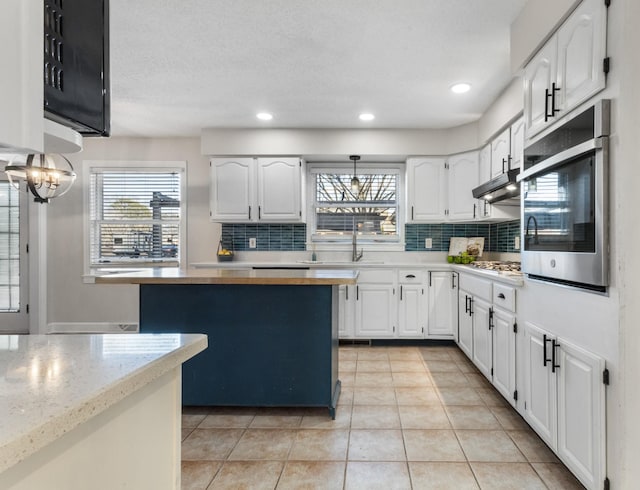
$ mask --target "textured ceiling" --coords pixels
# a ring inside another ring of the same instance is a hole
[[[453,127],[476,120],[511,80],[509,65],[509,26],[527,0],[289,0],[111,0],[112,135],[197,136],[202,128],[436,128]],[[473,90],[461,96],[450,93],[449,86],[459,81],[471,82]],[[275,118],[267,123],[256,120],[256,112],[271,111]],[[376,120],[364,124],[357,117],[362,111],[376,114]]]

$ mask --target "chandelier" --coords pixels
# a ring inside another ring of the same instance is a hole
[[[33,194],[35,203],[47,203],[52,198],[61,196],[67,192],[75,180],[76,174],[69,160],[61,154],[30,154],[28,155],[18,155],[5,167],[5,171],[11,184],[19,190],[22,182],[26,182],[26,189]]]

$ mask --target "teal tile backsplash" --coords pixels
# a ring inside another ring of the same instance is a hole
[[[507,222],[494,223],[453,224],[449,223],[441,224],[405,224],[405,251],[448,251],[450,237],[485,237],[485,250],[493,252],[520,252],[514,248],[514,238],[520,234],[520,219]],[[222,241],[223,247],[237,251],[306,251],[306,224],[222,224]],[[426,238],[431,238],[433,247],[429,250],[424,247]],[[249,238],[255,238],[257,247],[249,250]]]

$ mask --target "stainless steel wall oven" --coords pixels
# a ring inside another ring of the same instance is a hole
[[[522,271],[531,277],[604,292],[608,285],[609,265],[608,224],[608,136],[610,132],[610,100],[599,101],[555,130],[535,140],[525,148],[524,167],[519,179],[522,184]]]

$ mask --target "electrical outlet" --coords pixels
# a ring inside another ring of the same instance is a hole
[[[515,236],[514,239],[514,249],[519,250],[520,248],[520,236]]]
[[[432,249],[433,245],[432,240],[432,238],[425,238],[425,249]]]
[[[253,238],[249,238],[249,248],[251,249],[255,249],[257,246],[257,242],[255,237],[251,237]]]

